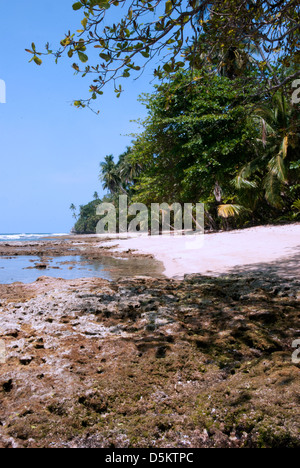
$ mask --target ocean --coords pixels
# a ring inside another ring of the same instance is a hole
[[[0,234],[0,242],[12,242],[31,241],[35,241],[43,239],[46,237],[56,237],[68,235],[70,234],[62,233],[11,233],[9,234]]]

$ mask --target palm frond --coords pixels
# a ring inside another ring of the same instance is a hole
[[[266,199],[269,204],[274,207],[280,209],[282,206],[282,199],[281,194],[282,188],[282,184],[275,173],[271,171],[270,171],[266,177],[264,182],[265,196]]]
[[[270,161],[268,165],[271,174],[276,177],[280,183],[286,183],[287,181],[287,170],[285,165],[284,160],[280,152],[279,154],[273,157]]]
[[[246,188],[247,189],[253,188],[257,188],[257,183],[254,181],[250,181],[249,178],[259,169],[261,162],[261,158],[256,158],[242,168],[236,177],[232,182],[232,186],[233,185],[239,190]]]
[[[288,156],[287,155],[289,144],[289,138],[287,134],[283,139],[281,149],[282,154],[284,159]]]
[[[224,218],[226,218],[240,216],[243,212],[248,211],[246,208],[240,205],[230,204],[224,204],[218,206],[218,216]]]
[[[300,199],[299,199],[295,201],[292,206],[293,209],[298,212],[299,215],[300,213]]]
[[[266,145],[268,136],[272,136],[276,134],[276,130],[275,129],[271,124],[270,122],[273,120],[274,116],[272,116],[272,120],[266,120],[269,118],[266,116],[264,117],[260,115],[254,114],[252,118],[253,121],[255,125],[259,126],[261,130],[261,140],[263,143],[265,147]]]
[[[232,182],[232,183],[238,190],[245,189],[253,189],[257,188],[257,184],[255,181],[251,181],[245,178],[241,175],[238,175]]]

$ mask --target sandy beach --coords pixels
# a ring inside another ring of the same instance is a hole
[[[300,259],[300,223],[290,225],[278,226],[262,226],[244,230],[202,235],[198,241],[189,236],[150,236],[133,238],[119,241],[119,247],[112,249],[117,252],[123,252],[131,249],[139,253],[152,255],[164,264],[164,274],[168,277],[183,278],[184,274],[199,273],[205,275],[213,275],[260,270],[263,274],[269,271],[292,277],[300,277],[299,263]],[[116,239],[103,244],[109,246],[116,246]]]

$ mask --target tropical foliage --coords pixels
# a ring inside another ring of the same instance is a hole
[[[290,101],[283,92],[277,92],[270,100],[256,108],[251,116],[254,125],[258,127],[260,132],[260,136],[258,141],[254,146],[256,157],[245,166],[237,177],[237,187],[242,188],[248,186],[258,193],[259,184],[265,193],[265,198],[271,206],[281,209],[290,204],[295,194],[290,192],[295,192],[297,181],[299,181],[299,170],[295,170],[299,159],[300,135],[299,120],[297,116],[296,108],[292,106]],[[258,182],[255,177],[256,174],[260,175],[260,185]]]
[[[262,99],[248,100],[253,88],[235,86],[238,78],[232,80],[225,76],[204,74],[194,75],[192,80],[189,72],[179,71],[170,83],[163,85],[151,95],[143,96],[142,99],[148,110],[148,116],[144,123],[144,130],[134,138],[130,147],[115,162],[113,156],[107,156],[101,165],[100,178],[104,189],[109,192],[110,200],[117,204],[118,195],[126,193],[133,202],[141,202],[150,207],[151,203],[206,203],[206,227],[213,229],[248,226],[254,224],[295,219],[299,214],[300,184],[300,155],[299,150],[300,134],[299,111],[284,92],[279,91]]]
[[[102,88],[112,80],[118,97],[122,91],[119,80],[142,70],[150,60],[160,54],[160,63],[154,73],[158,81],[152,94],[140,97],[149,111],[141,133],[135,136],[130,147],[117,160],[111,155],[106,156],[100,166],[100,181],[110,200],[117,204],[119,194],[127,194],[130,200],[144,203],[148,206],[154,202],[205,203],[207,228],[216,229],[270,222],[293,220],[299,216],[300,182],[300,134],[298,89],[294,90],[298,83],[300,55],[299,46],[299,3],[292,0],[186,0],[159,0],[154,3],[137,0],[80,0],[72,7],[83,14],[82,28],[74,34],[69,32],[55,53],[47,46],[46,54],[54,54],[57,60],[66,53],[74,61],[77,57],[84,66],[72,63],[76,73],[94,76],[89,98],[74,102],[77,107],[88,107],[103,93]],[[82,207],[78,222],[81,230],[86,225],[86,215],[98,200],[98,196],[86,207]],[[31,53],[35,62],[40,64],[42,54],[33,43]],[[109,25],[109,10],[117,12],[121,6],[124,12]]]
[[[96,208],[100,201],[98,200],[94,200],[89,203],[85,205],[80,206],[78,218],[75,225],[73,229],[76,233],[81,234],[92,234],[96,232],[96,227],[98,222],[100,218],[96,214]]]
[[[44,53],[37,51],[35,44],[28,51],[32,56],[31,60],[40,66],[42,62],[41,55],[54,55],[56,61],[66,54],[70,59],[74,70],[84,76],[91,75],[90,98],[74,102],[77,107],[85,107],[103,93],[102,89],[109,81],[113,81],[116,93],[119,97],[122,91],[121,79],[140,72],[155,57],[160,56],[160,65],[155,68],[154,75],[160,79],[166,74],[171,76],[183,67],[200,70],[205,69],[209,63],[211,71],[221,73],[225,66],[231,77],[235,77],[238,63],[239,75],[243,75],[250,54],[257,65],[261,86],[260,92],[279,89],[299,76],[300,72],[296,70],[288,76],[282,77],[273,63],[278,63],[287,67],[292,63],[299,66],[299,19],[300,9],[299,2],[292,0],[158,0],[154,2],[142,0],[82,0],[74,2],[73,9],[81,13],[81,24],[77,32],[68,31],[56,51],[51,50],[48,43]]]

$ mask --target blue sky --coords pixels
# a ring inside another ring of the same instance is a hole
[[[152,91],[150,68],[138,81],[130,79],[123,82],[125,91],[118,100],[109,86],[98,103],[101,112],[98,117],[88,110],[78,110],[71,105],[72,100],[87,96],[89,82],[74,74],[69,60],[62,60],[56,66],[52,58],[46,58],[42,67],[27,63],[30,57],[24,50],[34,41],[40,50],[48,40],[53,48],[69,29],[74,30],[79,28],[82,13],[72,11],[73,0],[55,2],[48,0],[17,0],[10,2],[0,1],[0,35],[1,39],[0,78],[5,81],[7,89],[7,104],[0,104],[1,165],[0,176],[0,233],[25,232],[69,232],[74,221],[69,210],[70,204],[80,205],[90,201],[95,190],[103,194],[98,178],[99,164],[107,154],[120,155],[131,141],[127,134],[138,131],[138,125],[129,121],[146,116],[146,108],[136,101],[140,93]]]

